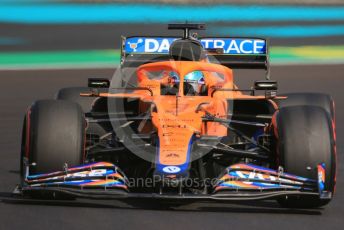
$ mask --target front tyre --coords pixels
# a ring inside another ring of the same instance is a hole
[[[317,106],[322,108],[327,112],[328,112],[333,120],[335,119],[335,105],[333,100],[331,96],[327,94],[319,93],[287,93],[289,94],[284,94],[280,96],[287,96],[287,99],[283,99],[277,102],[280,109],[286,107],[306,105],[309,106]]]
[[[96,97],[86,97],[80,96],[80,93],[90,92],[90,88],[84,87],[69,87],[67,88],[63,88],[58,91],[56,95],[55,99],[74,102],[80,105],[83,111],[83,113],[89,113],[93,111],[93,106],[102,98]],[[87,134],[96,135],[100,137],[106,134],[110,131],[105,125],[105,127],[98,123],[88,123],[87,128],[86,130]]]
[[[278,165],[281,165],[287,173],[289,173],[308,178],[317,179],[317,165],[324,162],[326,167],[325,189],[333,194],[335,187],[336,165],[335,135],[333,124],[329,113],[322,108],[317,106],[291,106],[282,108],[276,113],[275,132],[277,141],[276,145],[279,160]],[[322,206],[327,204],[331,200],[322,200],[318,197],[300,196],[287,196],[278,200],[281,206],[291,208],[313,208]]]
[[[83,161],[85,148],[84,144],[85,134],[85,121],[83,112],[80,106],[73,102],[58,100],[41,100],[35,102],[29,109],[24,122],[22,142],[21,176],[24,177],[25,171],[23,165],[25,161],[30,164],[30,174],[45,173],[62,170],[64,165],[73,166],[80,165]]]

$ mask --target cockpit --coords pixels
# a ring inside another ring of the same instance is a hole
[[[153,90],[155,95],[168,96],[168,95],[183,96],[209,96],[209,92],[213,90],[216,87],[221,87],[225,84],[229,84],[228,87],[232,86],[232,71],[226,67],[219,65],[210,63],[202,62],[178,61],[168,61],[164,62],[159,62],[147,64],[140,66],[137,71],[139,87],[147,87]]]
[[[205,77],[202,71],[194,71],[189,73],[184,76],[183,93],[186,96],[207,96],[208,93],[207,90],[205,82]],[[161,95],[175,95],[178,93],[179,89],[180,78],[176,72],[172,71],[168,73],[168,79],[167,84],[161,84]]]

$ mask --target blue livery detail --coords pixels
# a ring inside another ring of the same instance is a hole
[[[160,150],[159,145],[159,141],[158,139],[158,144],[156,162],[156,172],[163,175],[175,174],[182,175],[186,175],[188,172],[188,170],[190,162],[190,157],[191,153],[192,145],[195,139],[195,136],[192,136],[190,140],[188,145],[187,156],[186,162],[180,165],[165,165],[160,163],[160,159],[159,154]]]
[[[205,49],[223,49],[223,54],[232,55],[267,55],[267,45],[265,39],[251,38],[201,38],[200,41]],[[128,54],[136,53],[139,54],[168,54],[170,46],[175,40],[180,38],[172,37],[130,37],[125,40],[124,49],[125,53]]]

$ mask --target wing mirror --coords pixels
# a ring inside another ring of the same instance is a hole
[[[254,89],[257,90],[264,90],[273,91],[278,89],[277,81],[273,80],[257,80],[259,81],[255,81],[254,85]]]
[[[89,78],[88,81],[88,87],[93,88],[109,88],[110,86],[110,80],[105,78]]]

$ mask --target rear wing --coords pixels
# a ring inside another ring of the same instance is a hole
[[[253,68],[256,69],[263,69],[268,70],[268,60],[269,60],[267,39],[258,38],[229,37],[206,37],[198,39],[207,53],[207,56],[210,62],[220,63],[230,68],[247,69]],[[135,66],[150,62],[163,61],[169,60],[169,50],[170,46],[176,39],[180,39],[182,37],[136,37],[122,37],[121,64],[125,66]]]

